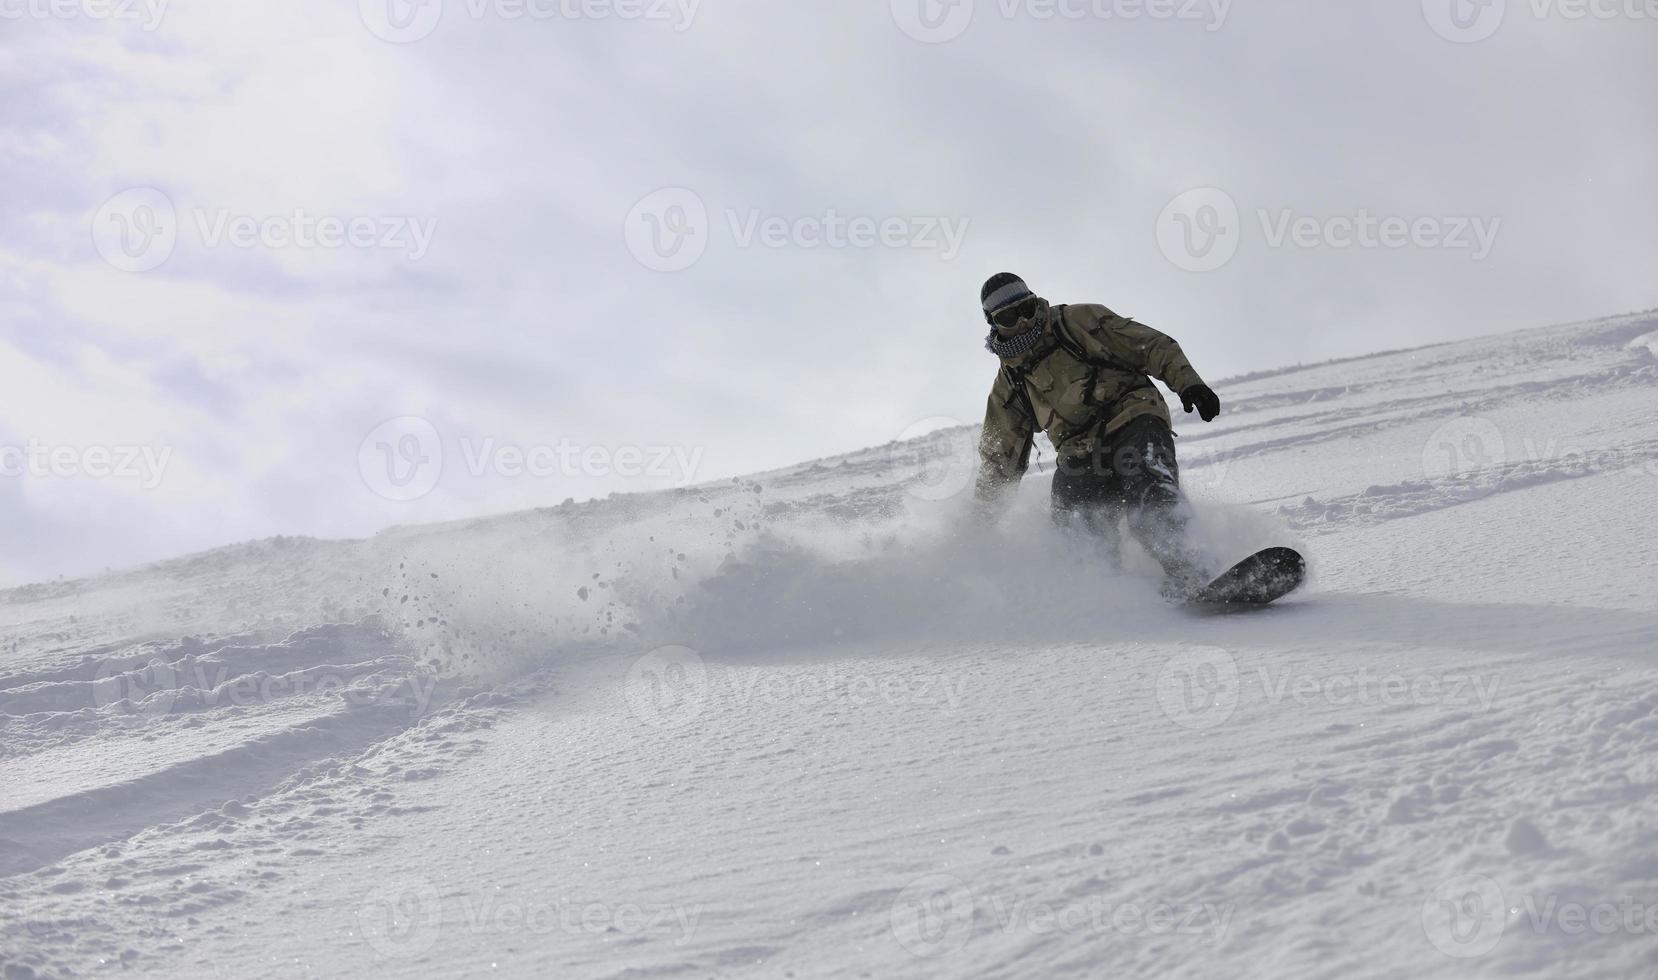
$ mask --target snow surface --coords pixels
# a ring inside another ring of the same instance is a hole
[[[1658,318],[1649,313],[1255,375],[1219,386],[1228,413],[1210,427],[1182,420],[1181,456],[1205,548],[1220,563],[1272,542],[1300,545],[1315,566],[1311,586],[1273,609],[1201,616],[1159,602],[1146,557],[1131,550],[1120,572],[1045,522],[1046,481],[1034,473],[1002,528],[977,530],[964,517],[973,433],[956,430],[723,484],[385,533],[369,541],[266,540],[83,581],[0,592],[0,975],[555,977],[886,976],[1630,977],[1658,975],[1658,570]]]

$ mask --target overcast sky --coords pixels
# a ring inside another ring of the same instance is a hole
[[[271,534],[359,536],[391,524],[467,516],[739,474],[888,441],[940,417],[977,422],[996,365],[983,349],[976,291],[988,274],[1011,268],[1056,302],[1099,302],[1174,334],[1210,381],[1246,371],[1658,306],[1658,102],[1658,2],[1511,0],[1364,3],[1318,0],[450,0],[0,0],[0,469],[0,583],[79,574]]]

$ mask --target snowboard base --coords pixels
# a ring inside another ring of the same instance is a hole
[[[1286,546],[1265,549],[1245,559],[1185,600],[1185,605],[1199,607],[1247,607],[1268,605],[1299,588],[1305,580],[1306,566],[1302,555]]]

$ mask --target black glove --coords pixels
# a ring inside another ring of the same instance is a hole
[[[1204,384],[1196,384],[1182,391],[1180,395],[1185,412],[1189,414],[1196,409],[1205,423],[1209,422],[1219,416],[1221,409],[1219,398],[1211,388]]]

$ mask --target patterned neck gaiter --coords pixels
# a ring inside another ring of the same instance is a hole
[[[1044,337],[1045,330],[1039,326],[1008,340],[1002,340],[994,329],[990,332],[986,340],[986,349],[1000,358],[1012,358],[1027,354],[1034,350]]]
[[[1025,355],[1036,349],[1046,336],[1051,314],[1049,308],[1043,308],[1039,314],[1036,325],[1023,333],[1010,338],[1003,338],[997,329],[993,327],[986,339],[986,349],[1000,358],[1011,358]]]

